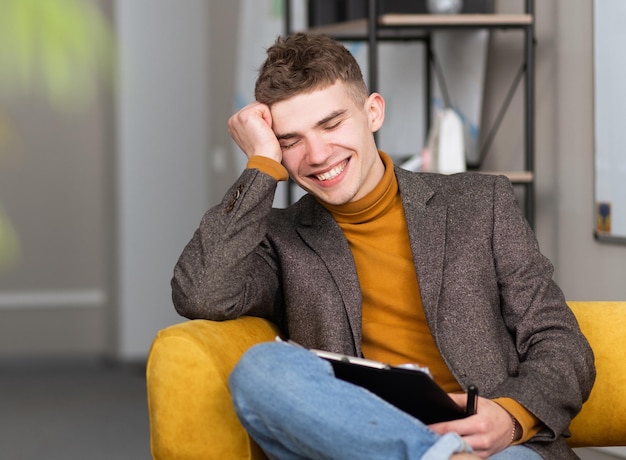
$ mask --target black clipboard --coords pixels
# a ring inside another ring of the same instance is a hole
[[[425,424],[430,424],[464,418],[473,413],[474,401],[468,404],[468,412],[456,404],[449,396],[432,378],[428,371],[422,368],[411,368],[390,366],[380,362],[319,350],[310,350],[315,354],[331,363],[336,377],[365,388],[405,412],[417,418]],[[477,395],[472,394],[472,398]]]

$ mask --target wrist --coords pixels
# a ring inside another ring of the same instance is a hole
[[[247,168],[257,169],[273,177],[279,181],[284,181],[288,179],[288,172],[281,163],[269,157],[256,155],[250,157],[247,164]]]

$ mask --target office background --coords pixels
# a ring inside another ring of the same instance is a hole
[[[142,358],[156,329],[179,319],[172,310],[169,295],[171,268],[206,207],[218,201],[241,167],[241,157],[227,136],[226,121],[239,102],[235,98],[239,28],[243,1],[222,3],[194,0],[175,5],[167,0],[123,2],[101,0],[100,4],[114,19],[122,54],[117,94],[104,87],[97,102],[85,113],[61,115],[35,97],[10,102],[9,111],[21,137],[20,147],[2,158],[0,190],[4,207],[22,241],[21,261],[0,273],[0,355],[106,353],[126,359]],[[537,3],[536,135],[537,204],[536,231],[542,250],[556,264],[555,276],[569,299],[623,299],[626,294],[621,278],[626,264],[625,246],[601,244],[593,239],[593,109],[593,17],[592,2],[555,0]],[[511,32],[495,32],[489,47],[483,121],[490,126],[518,63],[521,41]],[[521,97],[518,91],[498,133],[485,168],[504,170],[517,169],[523,146]],[[498,12],[521,12],[523,2],[501,1],[495,3]],[[274,14],[265,36],[280,26],[280,14]],[[257,43],[259,57],[267,43]],[[266,8],[275,8],[275,2],[266,0]],[[255,69],[250,67],[248,78],[253,79]]]
[[[12,101],[7,107],[20,136],[20,147],[1,158],[0,189],[4,209],[21,239],[21,261],[0,273],[0,356],[43,354],[107,354],[124,359],[142,359],[156,330],[179,319],[171,307],[168,284],[174,262],[206,207],[218,200],[241,169],[241,153],[230,143],[225,121],[241,101],[235,101],[237,78],[254,79],[255,68],[239,70],[237,41],[245,34],[238,27],[245,1],[221,2],[193,0],[175,4],[166,0],[122,2],[99,1],[116,23],[122,63],[116,94],[104,87],[97,102],[84,113],[60,115],[36,97]],[[536,231],[542,250],[556,265],[555,277],[570,300],[614,300],[626,297],[622,281],[626,260],[626,246],[599,243],[593,239],[594,205],[593,163],[594,141],[593,58],[593,9],[590,1],[549,0],[536,3]],[[491,125],[517,66],[521,42],[514,32],[494,32],[489,48],[483,118],[485,126]],[[518,90],[487,158],[486,169],[518,170],[523,146],[521,95]],[[496,1],[498,12],[522,12],[523,2]],[[280,27],[280,13],[267,13],[274,20],[259,34],[267,36]],[[267,42],[259,41],[256,46],[260,57]],[[265,0],[266,9],[276,8],[274,1]],[[234,78],[237,72],[247,72],[249,76]]]
[[[238,45],[248,32],[239,26],[249,7],[245,1],[93,0],[113,21],[119,42],[121,63],[115,92],[103,83],[98,99],[85,112],[60,114],[37,96],[0,101],[17,132],[16,143],[0,157],[0,195],[3,209],[20,239],[19,261],[0,270],[0,359],[107,357],[120,362],[143,362],[156,330],[181,320],[171,306],[169,283],[174,262],[208,206],[218,201],[242,168],[242,154],[233,146],[226,129],[227,118],[243,101],[235,100],[236,86],[254,78],[255,68],[242,68]],[[626,297],[626,246],[601,243],[594,239],[594,169],[593,2],[586,0],[544,0],[536,2],[536,231],[542,250],[555,263],[555,277],[570,300],[622,300]],[[495,32],[489,44],[483,122],[491,126],[518,65],[522,42],[513,32]],[[517,91],[486,161],[485,169],[518,170],[523,146],[521,93]],[[267,9],[268,24],[260,25],[258,38],[270,36],[282,26],[277,0],[256,0],[257,5]],[[495,2],[498,13],[522,13],[523,1],[499,0]],[[269,42],[260,40],[247,51],[261,55]],[[615,46],[616,59],[622,47]]]

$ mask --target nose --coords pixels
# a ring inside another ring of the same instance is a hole
[[[327,159],[331,153],[331,149],[330,145],[324,137],[316,134],[309,137],[306,142],[307,146],[307,157],[309,164],[314,165],[319,165],[324,164]]]

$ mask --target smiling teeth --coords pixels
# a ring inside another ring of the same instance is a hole
[[[344,170],[346,166],[346,162],[342,162],[341,164],[335,167],[329,171],[325,173],[318,175],[316,175],[316,178],[321,181],[325,181],[330,180],[336,177]]]

